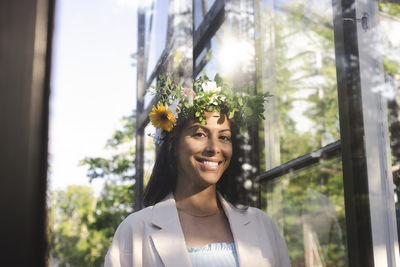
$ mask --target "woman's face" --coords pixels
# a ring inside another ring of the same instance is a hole
[[[229,165],[232,155],[231,128],[226,115],[221,115],[215,112],[206,112],[205,117],[208,124],[202,125],[197,122],[191,122],[183,129],[179,138],[176,154],[178,163],[178,186],[183,185],[194,187],[201,189],[216,184]]]

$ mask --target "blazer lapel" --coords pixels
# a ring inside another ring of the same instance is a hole
[[[166,267],[179,266],[191,266],[191,263],[185,242],[178,215],[176,208],[176,204],[172,193],[170,193],[164,200],[156,204],[153,208],[152,221],[153,226],[160,229],[151,234],[154,245],[163,263]]]
[[[229,221],[235,244],[238,256],[239,263],[240,267],[266,266],[270,266],[272,265],[269,259],[264,259],[261,251],[259,235],[257,231],[264,230],[262,229],[258,229],[258,225],[255,214],[250,214],[253,210],[240,210],[234,207],[229,203],[219,194],[219,198],[225,213]]]

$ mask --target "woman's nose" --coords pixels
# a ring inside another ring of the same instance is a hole
[[[207,139],[207,145],[205,149],[205,154],[206,152],[207,156],[211,156],[217,154],[219,150],[218,146],[218,142],[211,137]]]

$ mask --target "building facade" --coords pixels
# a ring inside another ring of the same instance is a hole
[[[243,174],[239,184],[242,193],[241,199],[264,210],[273,218],[286,240],[293,266],[400,266],[395,204],[398,200],[400,181],[400,1],[334,0],[154,0],[140,6],[138,10],[137,90],[136,175],[136,209],[141,209],[142,192],[151,171],[156,149],[149,135],[155,130],[149,123],[148,115],[155,101],[148,90],[161,74],[168,75],[177,83],[189,85],[197,76],[206,75],[212,78],[218,73],[237,88],[248,93],[268,92],[273,95],[266,105],[265,121],[251,126],[245,134],[242,165]]]

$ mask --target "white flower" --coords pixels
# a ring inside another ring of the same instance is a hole
[[[174,114],[174,118],[177,119],[178,119],[178,114],[179,116],[180,109],[178,105],[179,105],[179,99],[175,99],[171,104],[167,106],[167,109],[170,109],[173,114]]]
[[[226,100],[226,96],[224,95],[212,95],[210,99],[210,104],[214,105],[218,105],[218,101],[216,100],[219,100],[219,102],[224,102]]]
[[[210,104],[215,105],[217,106],[218,104],[217,100],[217,96],[216,95],[212,95],[210,99]]]
[[[216,82],[212,81],[209,81],[202,84],[203,91],[208,93],[209,92],[217,92],[221,90],[221,88],[217,86]]]
[[[163,142],[164,138],[162,131],[162,129],[160,128],[156,128],[156,131],[153,137],[154,144],[159,145]]]
[[[226,96],[224,95],[218,95],[219,100],[223,102],[226,100]]]

